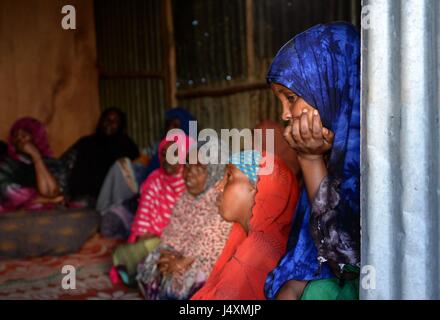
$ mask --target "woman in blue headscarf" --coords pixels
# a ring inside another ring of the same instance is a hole
[[[358,31],[351,24],[339,22],[325,25],[318,25],[298,35],[281,48],[270,67],[267,79],[283,107],[282,119],[288,123],[284,136],[297,153],[304,179],[304,185],[297,208],[286,255],[282,258],[278,265],[267,277],[264,294],[270,299],[358,299],[358,280],[360,256],[360,39]]]
[[[168,110],[165,114],[165,133],[164,138],[168,130],[180,128],[189,137],[189,125],[190,121],[196,121],[192,114],[182,107],[175,107]],[[156,151],[151,160],[146,170],[142,175],[145,175],[144,180],[152,172],[160,167],[160,163],[159,158],[157,151],[157,145],[154,151]]]

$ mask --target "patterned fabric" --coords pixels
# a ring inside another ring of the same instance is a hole
[[[56,206],[49,204],[46,205],[33,203],[38,194],[36,187],[37,184],[36,179],[34,166],[32,162],[26,163],[22,161],[16,160],[10,157],[7,157],[0,162],[0,213],[21,210],[33,211],[46,209],[49,210]],[[60,185],[62,191],[67,183],[64,169],[57,160],[44,157],[43,161]]]
[[[294,223],[289,241],[288,251],[277,267],[268,277],[266,287],[267,298],[274,298],[283,284],[290,280],[311,280],[335,277],[327,263],[320,264],[331,258],[336,258],[336,263],[359,263],[360,235],[360,166],[360,41],[359,32],[349,23],[333,23],[325,25],[318,25],[302,33],[291,40],[279,51],[270,68],[267,82],[280,84],[290,89],[319,111],[324,125],[336,134],[327,166],[330,180],[336,179],[340,182],[337,189],[340,200],[331,217],[324,215],[324,220],[329,219],[320,227],[332,227],[334,232],[330,238],[328,233],[322,234],[311,232],[310,228],[316,226],[318,211],[312,211],[306,190],[303,188],[296,212]],[[319,254],[316,245],[322,241],[329,243]],[[335,256],[333,251],[345,248]],[[332,207],[332,203],[327,203],[327,207]]]
[[[261,160],[261,153],[255,150],[244,150],[246,151],[239,152],[232,155],[230,159],[230,163],[235,165],[238,169],[244,173],[253,184],[256,184],[258,179],[257,175],[259,168],[259,164]]]
[[[128,242],[134,242],[137,237],[148,233],[160,237],[164,228],[168,225],[172,211],[177,200],[186,189],[183,177],[183,165],[179,165],[177,173],[173,175],[168,175],[162,167],[153,172],[141,186],[139,205],[131,228],[131,234]],[[185,156],[191,142],[187,135],[176,139],[180,152],[180,156]],[[169,142],[164,138],[159,145],[159,155],[162,151]]]
[[[208,279],[203,287],[193,296],[193,300],[260,300],[265,299],[263,290],[267,273],[274,268],[285,251],[294,208],[297,202],[299,191],[296,179],[292,172],[278,157],[274,156],[274,166],[272,174],[260,176],[257,185],[257,191],[250,221],[250,229],[248,235],[239,223],[235,223],[227,242]]]
[[[174,211],[170,225],[165,230],[161,239],[163,244],[171,247],[178,251],[185,257],[197,257],[197,260],[193,266],[197,265],[197,269],[201,270],[207,275],[210,273],[211,269],[223,248],[232,227],[231,223],[224,221],[218,211],[217,202],[218,192],[215,188],[211,188],[203,197],[195,201],[194,197],[187,193],[181,197]]]
[[[72,253],[78,251],[87,239],[88,239],[96,232],[99,225],[99,213],[89,210],[54,210],[47,212],[35,212],[31,214],[24,212],[7,213],[0,215],[0,257],[19,258],[33,257],[47,255],[60,255]]]
[[[211,188],[202,197],[197,199],[186,193],[177,201],[170,223],[162,235],[160,247],[139,266],[138,278],[148,299],[188,299],[206,280],[210,273],[214,264],[221,252],[231,231],[231,224],[223,220],[219,213],[216,203],[218,192],[215,188]],[[180,256],[197,258],[184,274],[162,277],[155,266],[160,256],[160,251],[165,249],[173,251]]]
[[[226,242],[232,225],[224,220],[219,213],[217,204],[218,192],[214,185],[224,176],[225,165],[219,164],[207,164],[207,179],[203,192],[196,197],[185,192],[176,204],[170,223],[162,234],[160,247],[154,253],[149,255],[139,267],[139,275],[140,285],[147,299],[187,299],[203,285]],[[178,256],[195,258],[191,265],[184,273],[162,277],[156,265],[163,249],[174,251]],[[216,150],[218,155],[226,149],[222,149],[223,144],[220,140],[212,139],[205,143],[198,144],[199,159],[203,160],[204,150]]]
[[[342,199],[338,192],[341,181],[338,179],[332,179],[329,177],[325,177],[322,182],[313,202],[312,211],[310,222],[310,230],[318,251],[318,259],[324,259],[336,262],[341,266],[347,264],[358,265],[360,261],[360,256],[358,239],[352,236],[352,232],[360,232],[359,227],[359,221],[353,219],[345,221],[346,227],[342,229],[337,225],[338,217],[338,208]],[[338,234],[338,238],[334,239],[334,234]]]
[[[69,255],[61,256],[49,256],[21,259],[11,259],[1,260],[0,267],[0,300],[126,300],[141,299],[140,295],[137,290],[130,289],[122,285],[113,286],[106,273],[111,265],[111,254],[118,241],[103,238],[96,234],[83,245],[79,251]],[[61,272],[64,267],[70,265],[76,269],[76,290],[66,290],[60,285],[67,274]]]

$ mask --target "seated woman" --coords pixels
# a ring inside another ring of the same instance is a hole
[[[293,173],[278,157],[274,156],[274,164],[272,173],[265,175],[258,175],[260,168],[265,168],[266,164],[261,164],[261,154],[254,150],[248,150],[232,156],[231,161],[227,168],[225,177],[219,187],[222,193],[219,203],[220,213],[226,221],[234,222],[234,226],[227,242],[206,283],[191,299],[198,300],[264,300],[264,283],[268,272],[273,269],[278,261],[285,251],[294,209],[296,205],[299,193],[296,179]]]
[[[224,174],[225,165],[217,164],[202,165],[208,161],[203,160],[196,164],[189,164],[185,166],[184,176],[187,190],[177,202],[169,224],[162,235],[160,246],[138,265],[138,283],[145,298],[149,300],[163,299],[186,300],[204,283],[209,275],[214,264],[225,244],[231,229],[231,224],[223,220],[218,212],[217,201],[219,193],[215,186]],[[218,148],[220,156],[222,144],[217,140],[212,139],[207,143],[198,145],[209,149]],[[199,152],[199,161],[205,155]]]
[[[81,138],[62,155],[61,160],[68,171],[68,194],[70,199],[81,202],[90,207],[94,207],[97,198],[103,182],[108,171],[117,159],[127,157],[133,160],[139,157],[139,152],[138,148],[131,138],[126,134],[127,122],[125,113],[118,108],[113,107],[105,110],[101,115],[95,133]]]
[[[17,120],[10,130],[7,155],[0,160],[0,213],[4,212],[20,210],[31,210],[48,209],[64,202],[62,190],[65,185],[65,180],[61,166],[57,161],[52,158],[52,152],[49,145],[45,128],[38,120],[28,117]]]
[[[114,266],[117,266],[123,281],[127,284],[132,283],[131,278],[135,275],[137,263],[157,246],[159,242],[158,239],[169,222],[175,203],[185,190],[185,185],[183,177],[183,172],[184,168],[183,164],[168,164],[166,157],[167,151],[175,142],[177,144],[180,160],[184,160],[188,149],[191,144],[191,140],[186,135],[177,135],[174,143],[163,139],[159,146],[161,163],[160,168],[154,171],[141,186],[141,195],[139,200],[139,204],[134,219],[128,215],[118,215],[119,212],[112,212],[103,217],[103,222],[101,226],[101,231],[104,235],[117,233],[127,233],[131,232],[128,239],[128,244],[117,247],[114,253],[113,258]],[[112,281],[118,282],[118,274],[116,269],[112,267],[111,274]]]
[[[325,25],[318,25],[300,34],[287,43],[278,53],[269,69],[268,80],[276,96],[282,103],[284,120],[289,122],[284,135],[290,145],[297,153],[304,180],[299,204],[296,211],[289,249],[277,267],[268,277],[265,290],[269,299],[357,299],[360,258],[360,36],[355,27],[347,23],[333,23]]]
[[[129,210],[135,212],[137,204],[136,199],[139,193],[139,187],[146,178],[155,170],[159,168],[159,157],[157,151],[158,142],[147,148],[146,153],[134,161],[128,158],[122,158],[117,160],[112,166],[107,174],[99,194],[96,206],[96,209],[103,215],[112,210]],[[177,107],[167,111],[165,115],[165,124],[164,137],[170,129],[180,128],[189,136],[189,121],[195,120],[191,114],[181,107]]]

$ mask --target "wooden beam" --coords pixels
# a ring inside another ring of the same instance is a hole
[[[192,99],[204,97],[215,97],[231,95],[235,94],[249,91],[269,89],[269,85],[265,82],[257,82],[253,83],[238,84],[222,88],[207,88],[197,89],[183,90],[177,93],[176,97],[179,99]]]
[[[246,5],[246,39],[247,69],[247,73],[248,81],[252,82],[256,79],[255,70],[255,58],[254,35],[254,15],[253,8],[254,0],[246,0],[245,7]]]
[[[103,79],[127,79],[148,78],[154,78],[163,79],[165,78],[165,74],[161,72],[157,71],[147,72],[112,72],[100,70],[99,73],[99,77]]]
[[[164,70],[166,74],[165,83],[165,100],[167,104],[167,108],[173,107],[177,105],[177,100],[176,96],[177,90],[176,83],[177,79],[176,62],[176,55],[174,35],[174,30],[172,0],[162,0],[164,25],[163,23],[163,32],[162,32],[165,45],[165,51]]]

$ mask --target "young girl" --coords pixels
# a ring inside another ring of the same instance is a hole
[[[233,228],[225,247],[216,263],[210,276],[204,286],[193,296],[193,300],[264,300],[264,282],[269,271],[273,269],[285,250],[293,213],[299,194],[298,187],[294,174],[281,160],[275,157],[273,171],[270,175],[259,175],[261,155],[258,151],[248,150],[232,156],[231,160],[233,164],[229,164],[224,178],[218,188],[222,192],[219,202],[220,213],[226,221],[234,222]]]
[[[218,191],[214,186],[224,175],[225,164],[206,164],[198,163],[185,165],[184,176],[187,190],[176,204],[169,224],[162,235],[160,246],[143,261],[138,267],[138,279],[139,285],[145,297],[150,300],[157,299],[170,299],[187,300],[205,282],[210,273],[213,266],[225,244],[231,229],[231,224],[223,220],[219,214],[217,205]],[[211,138],[209,142],[199,146],[205,148],[218,148],[219,154],[222,150],[219,141]],[[204,156],[201,152],[199,158]]]
[[[169,164],[166,159],[167,150],[172,144],[177,143],[179,150],[179,157],[185,159],[187,151],[192,140],[183,134],[176,137],[176,142],[168,141],[164,138],[159,145],[160,163],[160,168],[154,171],[141,186],[141,193],[136,214],[131,225],[131,232],[128,240],[128,244],[117,247],[113,255],[113,260],[115,268],[112,269],[110,275],[113,282],[118,282],[118,276],[117,269],[125,284],[132,284],[135,276],[137,263],[150,252],[159,244],[159,239],[163,231],[168,224],[175,204],[177,200],[185,190],[185,186],[183,178],[183,164]],[[128,221],[125,226],[129,228],[131,221]]]
[[[297,153],[305,184],[296,210],[294,226],[289,241],[288,251],[277,267],[268,277],[265,289],[268,298],[289,299],[357,299],[356,283],[358,267],[360,260],[360,170],[359,166],[360,150],[360,48],[359,32],[351,25],[346,23],[333,23],[326,25],[318,25],[297,36],[282,47],[272,63],[268,75],[268,81],[283,107],[283,120],[290,122],[285,131],[285,138]]]

